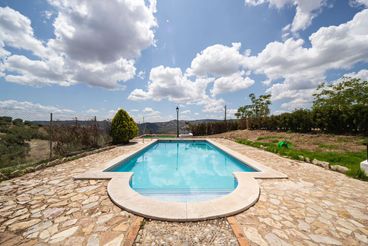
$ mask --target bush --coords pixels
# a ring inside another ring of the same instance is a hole
[[[138,126],[125,110],[121,109],[115,114],[115,115],[112,121],[110,134],[112,138],[114,144],[124,144],[128,143],[130,139],[134,138],[138,133]]]

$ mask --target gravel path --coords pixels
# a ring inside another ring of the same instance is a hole
[[[193,222],[179,223],[155,221],[151,220],[146,220],[144,225],[141,229],[136,239],[135,245],[238,245],[235,236],[232,231],[231,228],[226,219],[216,219],[218,220],[213,220],[198,222]]]

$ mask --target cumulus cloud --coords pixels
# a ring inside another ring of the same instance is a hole
[[[267,91],[273,94],[273,99],[294,98],[300,95],[305,96],[319,84],[325,80],[325,75],[328,70],[335,69],[350,69],[355,64],[359,62],[368,62],[368,10],[363,10],[355,15],[351,21],[337,26],[322,27],[310,36],[311,48],[304,48],[304,40],[291,38],[283,42],[271,42],[258,55],[245,58],[245,63],[248,68],[260,74],[265,74],[270,81],[283,80],[283,82],[273,84]]]
[[[19,12],[8,7],[0,8],[0,44],[2,47],[7,46],[18,49],[22,49],[31,51],[35,55],[41,57],[47,54],[46,49],[41,41],[35,38],[33,30],[31,26],[31,21],[20,13]]]
[[[148,85],[147,91],[140,89],[136,89],[130,94],[129,99],[134,100],[145,100],[150,99],[158,101],[165,99],[178,103],[185,103],[192,102],[201,98],[203,92],[210,80],[206,79],[200,79],[194,82],[190,80],[185,76],[183,74],[180,68],[175,68],[160,66],[151,69],[149,77],[150,81]]]
[[[255,83],[254,80],[253,80],[248,77],[244,77],[244,73],[240,72],[236,72],[231,75],[222,77],[219,78],[214,81],[214,85],[211,91],[212,95],[215,96],[221,93],[228,92],[232,92],[247,88],[251,86]]]
[[[141,110],[135,109],[129,110],[129,113],[133,119],[137,122],[143,122],[143,116],[145,122],[154,122],[168,120],[168,115],[162,116],[160,111],[154,109],[150,107],[145,107],[145,108]]]
[[[46,84],[58,84],[62,86],[68,86],[77,83],[70,74],[64,72],[62,68],[64,62],[61,58],[57,58],[53,60],[48,61],[40,60],[32,60],[25,56],[21,55],[12,55],[4,59],[3,65],[3,69],[8,72],[4,75],[6,81],[11,82],[28,85],[39,86]]]
[[[54,117],[58,119],[70,119],[76,113],[72,110],[53,106],[44,105],[30,102],[26,101],[8,100],[0,101],[0,111],[2,115],[6,115],[15,118],[19,118],[27,120],[49,120],[49,113],[54,113]]]
[[[292,111],[296,109],[305,108],[309,108],[312,104],[312,100],[309,98],[305,98],[299,97],[301,98],[296,98],[290,101],[291,102],[282,103],[281,106],[282,112],[288,112]]]
[[[194,81],[190,80],[187,76],[183,74],[180,68],[175,68],[160,66],[151,69],[149,78],[150,82],[148,83],[147,90],[136,89],[131,92],[128,99],[136,101],[141,100],[153,100],[157,101],[166,100],[177,103],[184,104],[196,104],[204,106],[204,110],[208,112],[211,111],[218,110],[219,104],[222,108],[223,100],[209,97],[206,93],[206,89],[209,83],[214,80],[211,78],[198,78]]]
[[[270,43],[260,52],[256,55],[250,57],[249,52],[240,53],[240,43],[235,43],[230,46],[216,44],[205,49],[196,56],[184,75],[180,68],[172,68],[160,66],[152,69],[150,74],[149,81],[146,89],[136,89],[130,94],[129,99],[134,100],[167,100],[178,103],[202,105],[205,112],[219,112],[223,110],[224,100],[215,97],[220,94],[247,88],[255,82],[247,76],[252,73],[266,75],[265,85],[269,87],[265,93],[271,93],[273,100],[289,99],[293,100],[288,104],[284,104],[282,108],[287,109],[304,105],[310,105],[313,92],[318,84],[326,80],[326,73],[330,70],[350,69],[359,62],[368,62],[368,10],[363,10],[355,15],[352,20],[337,26],[322,27],[308,38],[312,46],[306,47],[304,39],[290,38],[282,42],[275,41]],[[361,71],[350,76],[366,76],[366,70]],[[213,84],[210,96],[205,91]]]
[[[231,47],[226,46],[219,44],[208,47],[201,52],[197,54],[195,58],[191,61],[191,66],[188,70],[188,73],[201,76],[214,75],[229,75],[238,71],[241,65],[242,60],[242,56],[239,51],[241,44],[239,43],[233,43]]]
[[[149,77],[149,82],[146,90],[140,89],[136,89],[131,92],[128,98],[130,100],[154,100],[158,101],[165,100],[181,104],[194,104],[203,106],[203,112],[222,112],[225,101],[220,98],[215,98],[220,94],[245,89],[254,84],[254,80],[246,76],[251,72],[244,69],[244,58],[249,55],[249,50],[242,54],[239,52],[241,43],[234,43],[230,46],[217,44],[208,47],[196,55],[192,61],[190,66],[184,74],[180,68],[159,66],[151,69]],[[212,85],[211,95],[207,94],[207,88]]]
[[[154,38],[154,33],[152,28],[157,25],[151,10],[145,5],[144,1],[110,1],[108,5],[105,2],[96,0],[50,0],[49,2],[58,9],[58,15],[55,20],[54,24],[56,39],[54,44],[63,50],[73,60],[88,62],[96,62],[109,63],[114,62],[122,57],[126,59],[134,58],[140,55],[141,50],[153,44]]]
[[[76,1],[62,0],[50,0],[49,3],[54,7],[57,14],[53,23],[55,38],[45,41],[39,40],[34,34],[29,18],[8,7],[0,8],[0,75],[4,77],[6,81],[30,85],[58,84],[68,86],[80,82],[107,88],[118,88],[120,81],[127,81],[135,76],[135,61],[140,55],[142,50],[154,44],[154,28],[158,25],[153,14],[156,10],[156,1],[151,1],[147,7],[143,0],[131,1],[111,1],[107,6],[104,2],[81,0]],[[36,58],[22,55],[13,54],[6,49],[9,47],[32,52]]]
[[[288,25],[284,31],[288,31],[297,32],[306,29],[311,23],[313,19],[317,16],[320,11],[322,7],[326,5],[326,0],[245,0],[245,3],[248,5],[254,6],[262,4],[269,4],[269,6],[278,8],[279,9],[291,5],[296,7],[296,13],[292,22],[290,25]],[[360,1],[366,1],[364,0],[357,0]]]
[[[347,77],[360,79],[366,81],[368,81],[368,69],[362,69],[362,70],[355,72],[347,73],[343,75],[343,77]]]

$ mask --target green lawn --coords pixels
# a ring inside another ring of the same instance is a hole
[[[276,143],[270,143],[255,141],[251,141],[247,139],[237,139],[236,142],[254,147],[261,148],[267,151],[271,152],[276,153],[282,156],[286,156],[293,159],[299,160],[299,156],[303,156],[308,158],[311,160],[316,159],[322,161],[326,161],[333,165],[338,165],[345,166],[351,170],[346,174],[355,178],[368,181],[368,177],[362,172],[360,168],[360,164],[366,157],[366,151],[351,152],[345,151],[347,152],[321,151],[309,151],[305,150],[295,149],[292,144],[289,144],[289,148],[278,148]],[[325,145],[324,148],[329,148],[329,146],[332,150],[334,146]]]

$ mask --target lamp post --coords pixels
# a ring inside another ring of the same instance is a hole
[[[177,115],[177,138],[179,138],[179,108],[177,105],[176,109]]]

